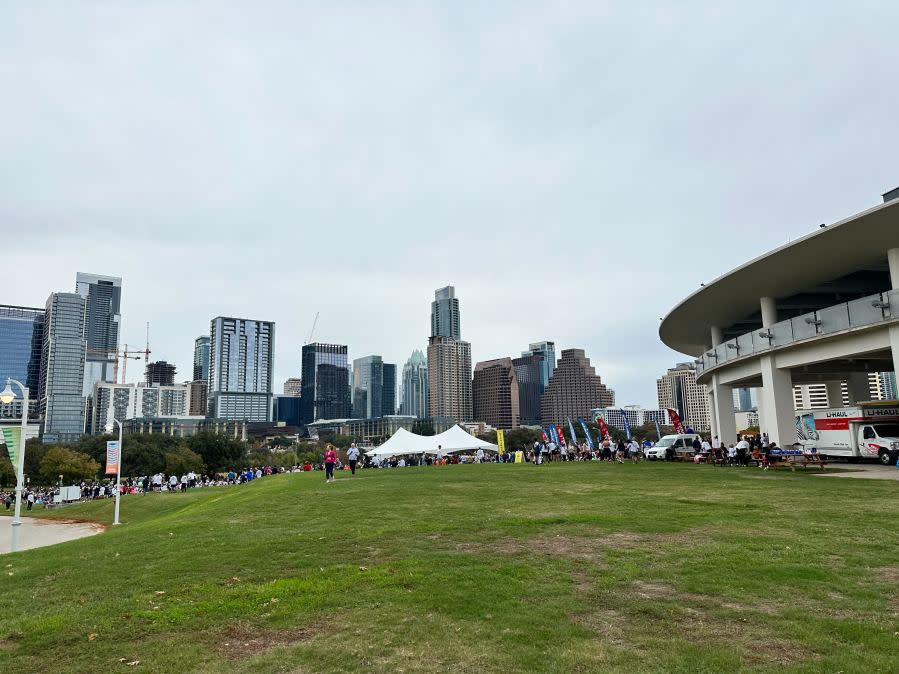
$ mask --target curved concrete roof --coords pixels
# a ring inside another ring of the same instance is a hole
[[[899,247],[899,199],[875,207],[828,226],[765,254],[740,266],[694,292],[669,312],[660,325],[659,334],[663,343],[675,350],[692,355],[702,354],[710,340],[710,327],[714,325],[725,328],[759,310],[759,298],[765,296],[784,298],[801,292],[817,285],[884,262],[888,248]]]

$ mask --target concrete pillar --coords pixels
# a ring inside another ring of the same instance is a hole
[[[829,407],[843,407],[842,388],[842,381],[826,381],[828,404]]]
[[[711,432],[713,437],[717,435],[720,437],[716,412],[715,391],[714,383],[717,379],[717,375],[713,375],[713,384],[709,386],[707,396],[707,402],[709,411],[709,415]]]
[[[763,386],[760,392],[760,407],[764,412],[764,418],[760,418],[761,432],[767,433],[770,439],[777,442],[781,447],[793,444],[796,440],[795,417],[791,371],[777,368],[773,355],[764,355],[760,360]]]
[[[736,425],[733,401],[733,387],[718,383],[718,375],[713,375],[713,416],[716,420],[716,427],[713,431],[713,435],[717,435],[724,445],[736,441]]]
[[[868,401],[871,399],[868,373],[864,372],[852,372],[847,378],[847,384],[849,404],[853,405],[858,402]]]
[[[778,322],[776,300],[771,297],[760,297],[760,305],[763,327],[767,328]]]
[[[723,342],[723,338],[722,329],[717,326],[711,326],[710,330],[711,332],[711,343],[713,348],[719,346]]]
[[[892,289],[899,289],[899,248],[893,248],[888,250],[888,261],[892,285]]]

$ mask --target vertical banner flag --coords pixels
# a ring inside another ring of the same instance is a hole
[[[599,427],[603,440],[607,439],[610,440],[611,438],[608,427],[602,417],[597,417],[596,422]]]
[[[552,442],[558,446],[559,442],[553,425],[549,425],[547,430],[550,438]]]
[[[677,412],[673,409],[669,408],[668,413],[676,434],[682,434],[685,432],[683,424]]]
[[[504,430],[500,429],[501,430],[497,430],[497,444],[499,456],[505,454],[504,435]]]
[[[588,448],[592,451],[595,449],[593,441],[587,425],[583,418],[579,418],[579,422],[581,425],[585,435]]]
[[[5,426],[2,430],[2,439],[6,445],[7,451],[14,470],[17,468],[17,453],[21,437],[21,427]]]
[[[542,439],[544,444],[549,442],[549,440],[545,431],[541,431]]]
[[[564,436],[563,429],[557,424],[555,427],[556,434],[560,441],[560,444],[566,444],[566,441]]]
[[[628,420],[624,409],[619,410],[622,415],[628,440],[632,440],[632,435]]]
[[[660,441],[662,437],[660,428],[658,420],[655,421],[657,432],[658,438]]]
[[[567,420],[570,432],[570,440],[573,445],[577,446],[577,442],[575,430],[570,417],[567,417]]]
[[[105,475],[114,475],[118,473],[119,453],[119,445],[118,441],[107,441],[106,446],[107,451],[106,454],[106,468]]]

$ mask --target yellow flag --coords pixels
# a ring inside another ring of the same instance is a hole
[[[497,441],[498,453],[502,456],[505,452],[504,437],[504,430],[497,430]]]

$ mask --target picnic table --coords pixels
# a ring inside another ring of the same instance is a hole
[[[774,468],[781,467],[789,467],[793,473],[797,467],[806,468],[812,466],[816,466],[822,470],[826,469],[827,462],[816,452],[808,452],[801,450],[785,450],[780,449],[771,451],[769,459],[769,466]]]

